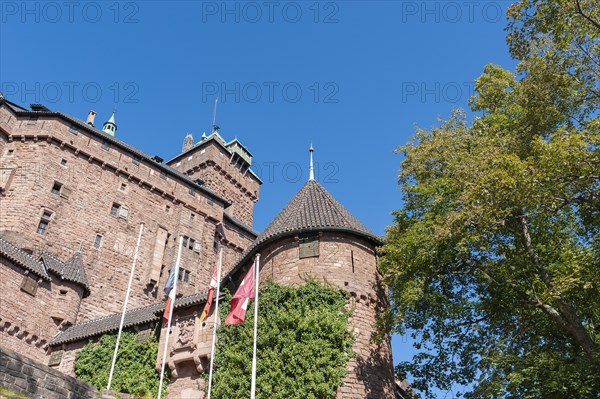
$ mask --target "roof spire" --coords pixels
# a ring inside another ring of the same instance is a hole
[[[117,129],[117,125],[115,123],[115,115],[116,111],[113,111],[112,115],[111,116],[108,121],[104,123],[102,131],[113,136],[115,135]]]
[[[313,181],[315,180],[314,175],[313,156],[314,149],[311,141],[310,149],[309,147],[310,157],[309,178],[309,181]]]

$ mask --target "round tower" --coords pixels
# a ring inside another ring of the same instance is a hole
[[[238,266],[248,264],[256,253],[261,253],[260,281],[270,279],[277,283],[288,285],[301,285],[310,277],[348,292],[348,305],[352,313],[350,323],[355,339],[353,349],[356,355],[347,365],[347,373],[335,399],[394,399],[394,375],[390,341],[388,336],[378,343],[375,339],[377,314],[388,306],[389,300],[381,275],[377,269],[376,247],[382,244],[381,240],[360,222],[321,185],[313,179],[314,173],[310,173],[310,179],[296,195],[257,238],[239,262]],[[312,149],[311,145],[311,167],[312,163]]]

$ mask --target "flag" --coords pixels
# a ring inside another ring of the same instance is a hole
[[[175,292],[174,288],[175,282],[178,277],[178,265],[176,264],[171,270],[169,274],[168,279],[165,286],[164,291],[167,296],[167,301],[163,315],[163,324],[167,325],[170,323],[169,316],[171,311],[171,307],[172,307],[175,300]]]
[[[206,303],[201,315],[199,319],[200,322],[204,321],[207,317],[209,312],[212,305],[214,294],[218,284],[218,277],[219,259],[217,259],[211,280]]]
[[[225,324],[232,325],[241,323],[244,321],[249,299],[254,296],[254,275],[255,265],[253,263],[233,297],[231,303],[230,312],[225,320]]]
[[[215,265],[209,287],[207,299],[205,306],[199,319],[200,322],[204,321],[207,317],[213,302],[214,294],[218,284],[220,263],[221,261],[220,256],[217,256],[216,264]],[[222,223],[218,223],[216,227],[215,233],[214,244],[214,249],[215,253],[218,253],[220,241],[224,239],[225,237],[224,231]]]

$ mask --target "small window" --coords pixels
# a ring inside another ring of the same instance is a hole
[[[193,251],[197,253],[200,253],[201,249],[201,243],[197,241],[196,241],[193,246]]]
[[[179,272],[178,280],[181,282],[186,282],[186,283],[190,282],[190,271],[184,269],[180,269],[180,274]]]
[[[59,295],[62,296],[67,296],[67,290],[61,289],[59,291]]]
[[[165,208],[166,213],[170,213],[171,207],[168,205],[166,205]]]
[[[104,141],[102,145],[102,149],[105,150],[109,150],[110,146],[109,142],[108,141]]]
[[[67,160],[65,159],[61,159],[60,163],[62,166],[66,166],[67,164]]]
[[[315,257],[319,256],[319,236],[308,236],[306,237],[301,237],[299,244],[299,258],[302,259],[302,258]]]
[[[213,205],[214,203],[212,199],[208,198],[207,201],[208,205]]]
[[[94,247],[99,249],[102,243],[102,238],[103,238],[101,234],[96,234],[94,243]]]
[[[61,190],[62,186],[62,184],[58,182],[55,181],[51,191],[53,195],[60,195]]]
[[[43,235],[46,231],[52,216],[52,213],[48,211],[44,211],[44,212],[38,225],[37,230],[37,234]]]
[[[37,291],[38,284],[38,280],[35,276],[30,274],[26,274],[23,279],[21,285],[21,290],[33,296],[35,296]]]
[[[132,159],[132,163],[136,165],[139,165],[141,161],[141,159],[139,157],[135,156]]]
[[[73,133],[73,134],[77,135],[78,130],[77,126],[73,125],[72,124],[69,128],[69,132]]]
[[[117,216],[120,208],[120,204],[116,203],[113,203],[111,209],[111,215],[116,216]]]
[[[196,216],[193,212],[191,213],[190,214],[190,220],[193,221],[195,220],[195,216]]]
[[[167,175],[165,171],[163,170],[161,170],[160,173],[160,177],[161,179],[165,179],[165,180],[167,179]]]
[[[188,248],[190,249],[194,249],[194,245],[196,241],[195,240],[190,238],[189,240],[189,244]]]
[[[31,116],[30,118],[29,116],[28,123],[26,124],[31,125],[36,124],[38,120],[38,117],[36,116]]]
[[[8,149],[6,155],[9,156],[13,156],[14,154],[14,149]]]
[[[182,242],[182,246],[187,248],[188,244],[188,242],[189,238],[186,236],[184,236]]]
[[[127,185],[128,184],[122,183],[120,187],[121,192],[122,191],[126,191]]]
[[[128,218],[129,209],[126,207],[125,206],[121,206],[119,210],[119,218],[126,219]]]
[[[189,194],[193,196],[197,195],[196,194],[196,191],[192,188],[189,188]]]

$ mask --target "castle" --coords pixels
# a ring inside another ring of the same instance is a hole
[[[0,345],[68,375],[74,375],[75,354],[91,339],[117,330],[140,230],[138,256],[124,326],[145,336],[159,323],[166,303],[163,291],[169,269],[177,256],[178,238],[183,236],[178,292],[169,342],[165,342],[166,328],[162,329],[157,366],[162,360],[162,348],[168,344],[166,361],[172,376],[168,386],[168,398],[204,398],[203,390],[210,354],[214,314],[201,324],[196,317],[204,306],[216,256],[213,247],[217,225],[223,224],[223,285],[235,291],[255,254],[261,253],[261,275],[281,284],[300,285],[307,274],[346,291],[354,309],[349,325],[355,337],[354,350],[356,357],[347,364],[347,373],[336,399],[394,399],[393,361],[389,339],[377,344],[371,337],[375,330],[377,312],[388,305],[387,293],[377,268],[376,248],[382,242],[311,177],[261,234],[253,229],[253,206],[259,198],[260,179],[252,170],[252,154],[239,140],[225,141],[217,129],[197,142],[187,134],[181,153],[169,161],[145,153],[117,138],[117,125],[114,114],[99,128],[95,126],[95,112],[90,111],[86,121],[32,103],[29,110],[0,96]]]

